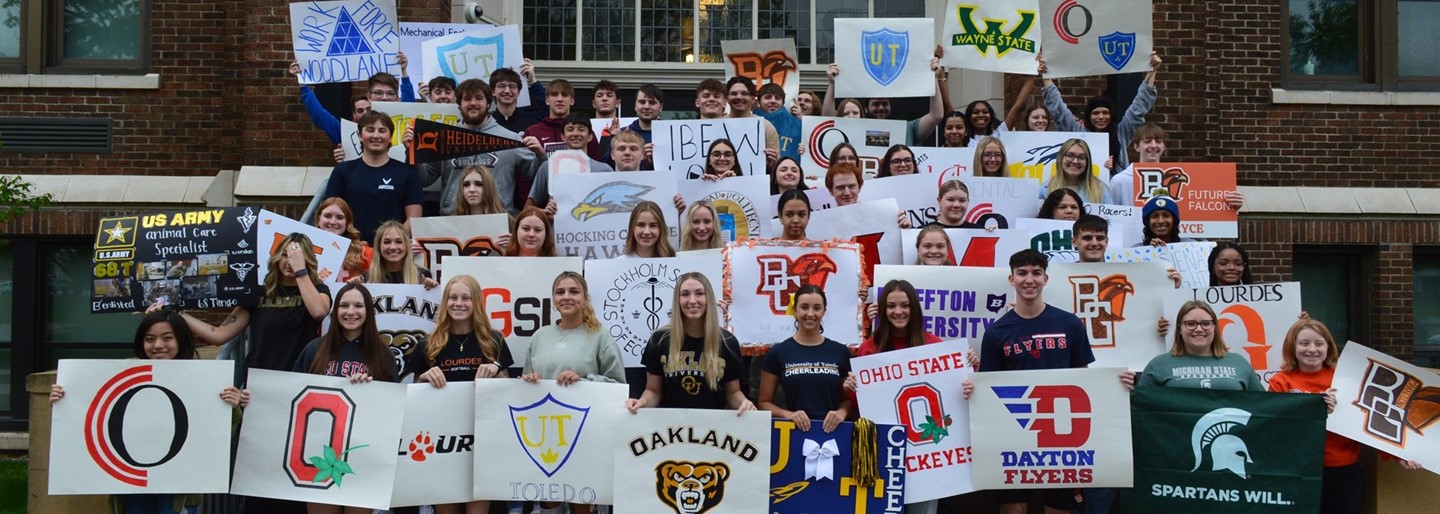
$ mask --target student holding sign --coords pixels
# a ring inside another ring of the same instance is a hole
[[[632,209],[625,242],[623,258],[638,257],[644,258],[663,257],[675,257],[675,251],[668,239],[669,230],[659,205],[652,201],[646,200],[640,202]]]
[[[1155,79],[1162,62],[1157,53],[1151,51],[1150,58],[1151,69],[1147,71],[1132,103],[1118,124],[1113,122],[1113,100],[1103,96],[1094,97],[1087,104],[1083,117],[1084,127],[1083,131],[1108,133],[1111,159],[1104,164],[1107,170],[1129,166],[1128,155],[1123,151],[1129,144],[1137,128],[1144,124],[1146,116],[1153,107],[1157,94]],[[1052,79],[1045,78],[1042,93],[1044,101],[1057,130],[1067,132],[1081,132],[1081,128],[1069,114],[1060,92]],[[1037,57],[1039,63],[1038,72],[1042,77],[1047,70],[1043,54]]]
[[[917,265],[954,266],[951,253],[952,243],[943,225],[931,224],[923,227],[917,235],[916,242]],[[875,315],[872,311],[871,316]]]
[[[309,342],[295,362],[292,371],[296,372],[348,378],[352,384],[369,382],[373,380],[388,381],[398,381],[394,359],[387,344],[381,341],[375,318],[374,302],[369,290],[359,283],[346,284],[337,294],[330,317],[330,329],[323,335]]]
[[[925,226],[938,226],[942,228],[983,228],[975,224],[965,221],[970,197],[968,186],[959,180],[948,180],[940,187],[937,200],[939,211],[935,220]]]
[[[562,387],[582,380],[626,384],[624,366],[618,347],[609,332],[603,329],[589,299],[587,282],[580,273],[566,271],[557,276],[553,284],[552,301],[560,315],[558,323],[541,327],[532,337],[530,350],[526,358],[522,377],[526,382],[535,383],[542,379],[553,379]]]
[[[777,162],[771,175],[771,194],[775,195],[790,189],[807,189],[810,187],[805,184],[801,163],[794,157],[782,157]]]
[[[360,233],[351,221],[354,216],[348,203],[340,198],[329,198],[320,203],[314,226],[327,232],[348,238],[351,242],[343,262],[340,281],[347,282],[353,278],[360,277],[369,269],[373,254],[373,248],[360,238]]]
[[[1131,371],[1122,372],[1121,380],[1128,388],[1161,386],[1254,391],[1264,391],[1265,387],[1244,357],[1228,351],[1219,329],[1217,315],[1207,302],[1191,300],[1184,303],[1177,314],[1180,329],[1174,337],[1171,352],[1154,357],[1138,377]]]
[[[185,320],[176,312],[162,309],[153,304],[137,327],[132,344],[134,358],[145,360],[188,360],[197,358],[193,336]],[[128,494],[111,496],[111,509],[116,512],[135,513],[171,513],[194,514],[201,501],[201,495],[151,494]],[[230,385],[219,392],[219,399],[237,409],[244,408],[250,400],[249,390],[242,391]],[[48,402],[52,405],[65,398],[65,390],[62,384],[52,384]]]
[[[984,137],[998,137],[1010,129],[1005,121],[998,119],[995,111],[989,102],[985,100],[975,100],[966,106],[964,113],[964,119],[966,123],[967,132],[974,141]]]
[[[366,282],[378,284],[422,284],[427,290],[438,285],[430,270],[415,264],[411,256],[413,246],[409,231],[403,225],[389,220],[378,229],[374,247],[378,249],[379,259],[373,259],[369,270],[363,279],[359,277],[350,280],[351,284]]]
[[[271,255],[268,265],[269,271],[265,278],[265,293],[258,306],[237,306],[220,326],[213,326],[188,314],[182,314],[189,329],[198,340],[214,345],[224,344],[249,327],[249,351],[245,359],[248,368],[289,371],[306,344],[320,333],[320,320],[330,311],[331,301],[329,289],[313,270],[318,269],[312,242],[304,234],[294,233],[282,239],[278,246],[281,250]]]
[[[1254,280],[1250,268],[1246,265],[1249,260],[1246,251],[1237,243],[1227,241],[1217,242],[1208,259],[1208,268],[1210,272],[1210,286],[1227,286],[1253,284]]]
[[[1283,358],[1282,371],[1269,378],[1269,391],[1279,393],[1323,394],[1328,411],[1333,413],[1337,400],[1332,384],[1340,351],[1331,333],[1323,323],[1312,319],[1302,319],[1294,324],[1285,335],[1282,352]],[[1324,449],[1324,466],[1321,490],[1321,514],[1354,514],[1359,512],[1364,492],[1364,472],[1359,461],[1360,443],[1334,433],[1326,433]],[[1404,460],[1399,463],[1407,470],[1421,470],[1421,463],[1413,460]]]
[[[930,68],[935,77],[936,85],[936,93],[932,95],[928,112],[920,118],[907,122],[907,137],[910,142],[930,140],[933,136],[936,128],[942,120],[946,111],[941,92],[946,90],[947,72],[940,64],[940,48],[937,46],[937,55],[931,58]],[[842,101],[840,114],[837,114],[834,98],[835,82],[841,71],[838,64],[830,63],[827,68],[828,85],[822,104],[821,115],[826,116],[852,117]],[[888,119],[891,112],[890,98],[872,98],[863,109],[857,104],[858,117],[869,117],[877,119]]]
[[[427,335],[423,351],[412,352],[406,370],[426,370],[418,374],[416,381],[431,384],[436,388],[445,388],[449,382],[472,382],[477,379],[494,378],[509,378],[505,371],[513,366],[514,362],[503,335],[492,327],[490,317],[485,311],[478,282],[470,275],[457,275],[447,281],[433,331]]]
[[[741,377],[746,373],[738,342],[734,335],[720,327],[715,293],[708,279],[702,273],[690,272],[680,276],[676,282],[671,323],[653,333],[641,357],[647,373],[646,388],[638,399],[626,399],[625,406],[632,413],[648,407],[673,408],[736,409],[737,415],[755,409],[755,405],[745,396],[741,386]]]
[[[916,173],[916,163],[914,153],[907,145],[897,144],[890,147],[879,162],[876,178],[912,174]]]
[[[715,209],[710,203],[704,200],[692,202],[686,212],[681,235],[679,251],[685,251],[722,248],[723,244],[720,237],[716,236],[717,218]],[[663,218],[660,219],[663,226]]]
[[[508,256],[543,257],[556,257],[556,244],[550,217],[545,212],[530,206],[520,213],[514,226],[514,232],[504,255]]]
[[[544,110],[543,106],[547,97],[545,86],[536,79],[533,65],[528,57],[520,67],[520,72],[504,67],[495,68],[488,79],[488,89],[494,92],[494,109],[491,115],[498,125],[513,133],[520,133],[541,120]],[[530,107],[518,107],[519,94],[530,94]],[[531,86],[528,92],[523,89],[522,72]]]
[[[1135,163],[1161,163],[1166,149],[1166,132],[1156,124],[1147,123],[1136,129],[1128,151],[1135,152],[1135,160],[1111,177],[1108,184],[1112,198],[1117,204],[1132,205],[1136,199],[1134,180],[1135,176]],[[1237,210],[1244,206],[1244,195],[1238,191],[1228,191],[1226,195],[1226,200],[1230,207]]]
[[[738,172],[736,148],[730,140],[725,138],[720,138],[713,141],[707,149],[705,169],[701,178],[705,180],[717,180],[737,176]]]
[[[370,111],[357,122],[364,148],[361,158],[341,163],[334,168],[325,189],[325,198],[344,198],[348,204],[365,207],[356,212],[354,223],[365,240],[373,239],[377,228],[384,222],[392,220],[407,222],[409,218],[420,216],[424,199],[421,178],[412,167],[389,156],[394,123],[386,113]]]
[[[845,395],[842,386],[845,377],[850,376],[849,351],[845,345],[823,336],[821,326],[827,307],[824,291],[818,286],[808,284],[800,287],[791,298],[790,311],[795,320],[795,335],[771,347],[764,357],[760,379],[759,405],[778,419],[787,419],[794,422],[800,431],[808,432],[814,419],[823,420],[822,430],[828,434],[848,418],[853,408],[853,401]],[[774,400],[777,386],[783,387],[786,408],[777,405]]]
[[[953,148],[968,147],[972,140],[968,133],[967,122],[963,113],[958,111],[949,111],[942,120],[942,137],[940,143],[941,147]]]
[[[1110,195],[1108,187],[1092,172],[1093,166],[1090,148],[1084,140],[1076,138],[1068,140],[1061,146],[1056,156],[1059,161],[1056,172],[1052,174],[1043,193],[1048,194],[1062,188],[1074,189],[1085,200],[1091,203],[1115,204]]]
[[[1168,243],[1189,242],[1195,242],[1195,239],[1187,238],[1179,236],[1180,216],[1178,206],[1174,200],[1167,195],[1156,195],[1146,202],[1142,209],[1143,236],[1141,241],[1131,247],[1150,246],[1163,246]]]
[[[451,214],[457,216],[491,214],[508,214],[494,186],[494,179],[488,168],[477,164],[465,168],[460,182],[460,186],[453,201],[454,210]],[[495,244],[501,248],[508,247],[512,236],[508,234],[501,234],[495,239]],[[514,216],[509,216],[512,231],[514,226]]]

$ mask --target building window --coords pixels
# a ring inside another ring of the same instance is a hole
[[[1413,305],[1415,349],[1414,363],[1421,366],[1433,368],[1440,367],[1440,305],[1433,301],[1440,293],[1440,248],[1416,248],[1413,257]]]
[[[0,240],[0,412],[7,411],[12,403],[11,388],[13,374],[11,361],[14,338],[14,296],[15,292],[13,243],[9,240]]]
[[[0,4],[0,67],[6,71],[36,74],[43,73],[146,73],[149,61],[149,0],[3,0]]]
[[[1325,323],[1339,344],[1352,340],[1368,344],[1369,329],[1368,325],[1370,300],[1368,275],[1370,255],[1369,249],[1360,247],[1320,247],[1296,246],[1293,257],[1293,279],[1301,284],[1303,294],[1302,307],[1312,318]]]
[[[1440,55],[1436,54],[1428,29],[1440,22],[1440,3],[1435,0],[1288,0],[1281,3],[1288,25],[1285,40],[1285,77],[1290,86],[1317,88],[1387,90],[1432,89],[1440,85]]]
[[[795,38],[801,64],[826,64],[833,61],[833,20],[839,18],[880,16],[891,17],[923,17],[926,8],[924,0],[643,0],[525,0],[522,7],[525,55],[539,60],[653,62],[686,62],[717,63],[722,62],[721,41],[766,38]],[[579,51],[574,47],[578,36],[580,43]]]

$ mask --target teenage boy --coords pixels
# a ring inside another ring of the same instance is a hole
[[[562,79],[554,79],[548,84],[545,102],[549,109],[547,117],[532,125],[525,130],[525,135],[537,138],[548,149],[560,149],[565,147],[564,136],[564,127],[573,107],[574,99],[574,88],[568,80]],[[599,143],[593,137],[583,148],[592,159],[598,159],[602,157]]]
[[[785,93],[783,87],[774,83],[767,83],[758,88],[759,98],[759,106],[756,112],[767,120],[776,130],[778,137],[780,156],[799,159],[798,144],[802,128],[800,119],[794,116],[789,110],[784,108],[785,102]]]
[[[419,169],[426,185],[427,203],[437,204],[435,211],[443,215],[452,214],[464,168],[473,165],[483,165],[491,170],[497,193],[510,214],[518,214],[529,189],[529,185],[540,164],[535,152],[543,153],[543,147],[533,137],[524,137],[503,127],[490,115],[489,104],[491,91],[488,84],[478,79],[468,79],[457,86],[457,99],[461,112],[461,127],[489,134],[523,141],[528,148],[516,148],[423,164]],[[413,140],[413,130],[407,130],[404,140],[407,145]]]
[[[1110,178],[1108,186],[1113,200],[1122,205],[1133,206],[1137,200],[1134,185],[1135,163],[1160,163],[1167,148],[1166,144],[1167,136],[1165,131],[1154,123],[1145,123],[1135,130],[1128,151],[1134,152],[1133,157],[1126,161],[1125,167]],[[1226,192],[1226,199],[1231,208],[1238,209],[1244,205],[1244,195],[1238,191]]]
[[[355,206],[353,223],[360,232],[363,241],[372,241],[377,228],[386,221],[403,221],[408,228],[410,218],[421,216],[423,197],[421,178],[412,167],[402,162],[391,159],[388,155],[394,124],[387,114],[371,110],[358,121],[363,150],[361,158],[338,164],[332,172],[325,190],[325,198],[340,197],[350,205]]]
[[[410,93],[410,79],[406,76],[402,82],[389,73],[381,72],[373,75],[366,81],[366,91],[363,95],[365,102],[362,110],[359,96],[353,100],[352,121],[357,121],[370,107],[372,102],[385,101],[401,101],[414,102],[414,97]],[[300,97],[314,125],[325,133],[332,143],[339,145],[341,134],[341,124],[338,118],[323,107],[309,85],[300,85]],[[287,69],[290,74],[297,77],[301,72],[298,61],[292,61]],[[401,53],[402,75],[406,61]]]
[[[421,92],[428,103],[445,104],[450,104],[455,103],[455,91],[456,83],[454,79],[444,76],[440,76],[432,79],[423,87]]]
[[[663,111],[663,91],[652,83],[640,86],[637,92],[633,111],[637,119],[625,128],[623,132],[632,132],[640,136],[643,141],[643,157],[646,163],[642,169],[653,169],[652,123],[658,119]],[[613,165],[619,164],[612,158],[607,161]],[[607,142],[603,140],[601,142],[602,148],[606,146]]]
[[[593,144],[594,140],[589,119],[573,113],[565,118],[563,128],[564,149],[585,151],[589,144]],[[525,205],[529,207],[542,207],[546,212],[553,217],[556,211],[556,204],[548,189],[550,171],[542,166],[535,175],[532,187]],[[590,172],[611,172],[615,171],[611,166],[592,157],[590,161]],[[536,155],[540,159],[547,159],[543,150]]]
[[[493,71],[489,78],[489,88],[493,91],[494,103],[491,107],[491,115],[500,126],[514,133],[522,132],[542,118],[546,94],[544,86],[537,81],[532,63],[527,58],[522,65],[520,73],[508,68],[500,68]],[[529,93],[531,100],[531,106],[523,108],[518,106],[519,95],[526,92],[522,89],[521,72],[530,83]]]
[[[736,76],[731,78],[726,84],[726,93],[730,111],[729,116],[733,118],[747,118],[755,116],[756,96],[756,89],[753,82],[745,77]],[[779,137],[774,125],[764,119],[765,151],[767,162],[775,162],[779,157]]]
[[[618,117],[619,97],[619,88],[615,83],[607,79],[602,79],[595,84],[593,90],[592,103],[592,107],[595,113],[595,118],[605,118],[605,119]]]
[[[645,159],[645,148],[647,144],[639,133],[629,130],[623,130],[609,138],[610,150],[614,171],[647,171],[653,169],[653,164]]]
[[[1085,368],[1095,360],[1084,325],[1074,314],[1043,302],[1043,291],[1048,281],[1048,258],[1043,254],[1031,248],[1013,254],[1009,262],[1010,270],[1009,281],[1014,289],[1015,307],[993,323],[982,338],[979,372],[998,371]],[[1032,493],[1042,495],[1046,514],[1065,514],[1077,507],[1074,489],[1045,489],[1041,490],[1009,490],[995,491],[1001,514],[1023,514]],[[965,380],[962,393],[968,401],[974,390],[973,382]]]

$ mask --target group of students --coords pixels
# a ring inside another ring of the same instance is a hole
[[[597,138],[588,119],[573,112],[574,87],[563,78],[540,84],[528,60],[519,72],[499,68],[488,81],[435,78],[420,88],[425,101],[458,104],[463,127],[522,141],[525,147],[413,166],[388,158],[395,127],[389,115],[371,109],[372,102],[410,98],[411,83],[383,73],[369,79],[366,93],[353,99],[361,158],[339,163],[304,217],[309,223],[350,240],[335,298],[319,278],[311,243],[302,233],[289,234],[271,258],[260,304],[237,308],[219,325],[152,305],[135,337],[137,358],[192,358],[197,344],[222,345],[248,330],[247,367],[349,377],[351,382],[414,380],[445,388],[451,382],[510,377],[528,380],[627,382],[615,342],[596,317],[584,275],[567,272],[555,277],[551,296],[559,321],[536,332],[524,361],[517,364],[479,299],[482,277],[452,276],[445,282],[434,332],[403,361],[396,361],[378,335],[368,282],[440,285],[411,257],[418,249],[410,236],[409,220],[422,215],[507,214],[511,231],[494,242],[506,256],[555,256],[554,204],[544,166],[549,151],[560,148],[585,151],[593,171],[633,171],[653,169],[652,123],[663,115],[663,93],[652,84],[638,88],[632,125],[610,124]],[[833,430],[838,423],[864,415],[856,406],[848,343],[825,338],[821,328],[830,292],[807,285],[790,298],[796,333],[769,348],[760,366],[758,393],[751,399],[746,362],[734,335],[720,327],[722,296],[704,275],[690,272],[676,279],[670,323],[654,332],[643,351],[644,385],[624,405],[632,412],[645,408],[763,409],[804,429]],[[1084,211],[1085,203],[1130,203],[1134,162],[1160,162],[1165,151],[1166,133],[1144,119],[1156,99],[1155,76],[1161,61],[1152,54],[1150,70],[1129,109],[1116,122],[1111,101],[1100,96],[1072,115],[1053,82],[1036,75],[1001,121],[988,102],[976,101],[956,111],[949,102],[945,70],[932,61],[938,88],[929,112],[908,124],[909,140],[974,148],[974,175],[1005,176],[1009,161],[999,135],[1008,130],[1105,131],[1110,145],[1109,180],[1094,175],[1090,147],[1081,139],[1068,139],[1057,154],[1060,169],[1046,186],[1038,218],[1074,221],[1073,243],[1081,262],[1104,262],[1109,222]],[[806,241],[812,202],[799,159],[799,117],[809,115],[889,117],[888,99],[843,99],[803,91],[787,105],[783,88],[738,77],[725,82],[708,78],[696,88],[696,110],[705,117],[763,116],[766,164],[781,226],[780,240]],[[1029,249],[1010,257],[1016,303],[987,331],[973,364],[981,371],[1083,367],[1094,361],[1083,326],[1075,315],[1041,301],[1048,263],[1044,254]],[[1226,352],[1213,309],[1201,302],[1187,302],[1175,316],[1172,351],[1156,357],[1144,371],[1119,377],[1129,387],[1197,387],[1197,380],[1171,371],[1201,359],[1230,378],[1207,382],[1213,388],[1259,390],[1260,383],[1246,361]],[[642,201],[631,213],[623,256],[668,257],[679,251],[720,248],[725,241],[715,206],[676,196],[673,207],[682,213],[678,248],[670,243],[662,205]],[[1339,349],[1322,323],[1304,318],[1292,327],[1285,341],[1285,370],[1269,381],[1271,391],[1327,394]],[[924,329],[924,313],[912,283],[892,280],[873,301],[870,337],[859,343],[859,356],[939,342]],[[945,228],[980,228],[966,222],[970,196],[964,180],[950,180],[937,189],[938,219],[922,228],[916,241],[917,265],[956,265]],[[1324,512],[1356,512],[1361,495],[1357,444],[1331,434],[1325,446]],[[855,147],[842,143],[830,152],[823,185],[838,206],[857,203],[866,177]],[[1142,207],[1144,246],[1181,242],[1179,209],[1162,195]],[[1113,489],[1037,491],[1048,512],[1110,512]],[[1219,242],[1209,258],[1212,286],[1252,283],[1246,251],[1235,243]],[[741,174],[734,143],[721,139],[707,147],[702,179],[717,180]],[[132,512],[193,512],[195,496],[131,495],[123,501]],[[876,178],[917,173],[914,150],[895,145],[881,158]],[[300,94],[314,122],[339,146],[340,125],[303,85]],[[592,103],[599,118],[617,116],[618,87],[601,80]],[[1009,351],[1041,335],[1063,334],[1069,343],[1032,353]],[[293,503],[250,497],[248,512],[296,512]],[[1030,491],[1000,492],[1003,513],[1023,512]],[[439,513],[488,512],[489,501],[436,506]],[[219,392],[222,400],[240,409],[251,401],[246,390],[231,387]],[[591,506],[543,504],[540,512],[591,512]],[[935,512],[935,501],[910,505],[908,512]],[[341,507],[310,505],[309,512],[342,512]],[[534,108],[518,108],[519,94],[530,94]],[[1026,104],[1040,81],[1043,103]],[[1228,198],[1235,209],[1245,201],[1237,191]],[[1167,335],[1172,325],[1163,318],[1156,329]],[[841,70],[832,64],[828,72],[832,86]],[[63,387],[56,385],[50,400],[63,399]],[[331,329],[321,334],[321,322],[328,314]]]

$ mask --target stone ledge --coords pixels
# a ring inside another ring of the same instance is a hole
[[[1272,88],[1272,104],[1301,104],[1346,105],[1436,106],[1440,104],[1440,92],[1329,91],[1319,90],[1291,90]]]
[[[143,75],[78,75],[56,74],[0,74],[0,88],[58,88],[81,89],[159,89],[161,81],[159,74],[152,73]]]

